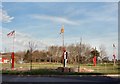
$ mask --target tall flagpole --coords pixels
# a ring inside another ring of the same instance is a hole
[[[113,54],[114,60],[113,58],[114,62],[114,67],[115,65],[116,60],[115,56],[116,58],[115,51],[115,44],[113,44]]]
[[[11,57],[12,59],[11,68],[14,69],[14,46],[15,36],[15,32],[14,30],[13,37],[13,51]]]
[[[63,67],[65,67],[65,64],[64,53],[66,51],[64,47],[64,26],[63,24],[61,30],[60,34],[62,34],[62,41],[63,53]]]
[[[79,47],[80,45],[79,49],[78,62],[78,72],[80,72],[80,59],[82,51],[82,36],[80,39],[80,43]],[[83,58],[82,59],[83,61]]]
[[[63,67],[65,67],[65,63],[64,54],[65,50],[64,45],[64,25],[62,25],[62,29],[61,34],[62,32],[62,36],[63,46],[62,44],[63,48]]]
[[[62,44],[64,50],[64,32],[62,32]],[[63,28],[65,27],[63,26],[62,26]]]
[[[11,69],[14,69],[14,44],[15,34],[15,30],[14,30],[7,34],[8,38],[9,36],[14,38],[11,39],[13,40],[13,44],[11,50],[12,50],[11,57],[10,62],[11,60]]]
[[[15,34],[13,36],[13,53],[14,51],[14,46]]]

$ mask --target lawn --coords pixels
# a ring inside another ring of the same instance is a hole
[[[28,73],[31,74],[29,73],[33,74],[31,73],[35,74],[33,73],[38,74],[53,74],[54,72],[54,71],[49,71],[51,70],[55,70],[59,67],[60,67],[64,66],[60,63],[32,63],[32,70],[33,68],[32,72],[28,71],[30,70],[30,63],[26,63],[22,64],[15,64],[15,69],[18,70],[22,69],[21,70],[23,69],[24,70],[28,70],[27,72],[23,72],[26,74]],[[89,73],[93,73],[108,74],[116,74],[120,73],[118,72],[120,68],[119,68],[117,64],[115,65],[117,66],[113,66],[113,64],[109,64],[111,63],[107,64],[97,64],[97,66],[93,66],[92,64],[80,64],[80,69],[90,69],[95,71],[91,72],[85,72],[75,73],[76,74]],[[7,70],[7,74],[9,71],[8,70],[12,69],[10,67],[12,66],[9,64],[2,64],[3,72],[4,73],[6,73],[5,71]],[[77,68],[78,66],[78,64],[68,64],[67,67],[72,68]],[[62,73],[58,72],[56,73],[55,71],[55,75],[56,74],[58,73],[58,75]],[[20,72],[16,71],[15,73],[20,73],[21,71]],[[67,73],[67,74],[71,74],[70,75],[74,73]],[[12,73],[14,73],[13,71]]]

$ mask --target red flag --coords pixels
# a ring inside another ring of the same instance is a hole
[[[96,65],[96,56],[94,56],[93,61],[95,67]]]
[[[13,36],[15,32],[14,30],[12,31],[11,32],[6,35],[8,36]]]

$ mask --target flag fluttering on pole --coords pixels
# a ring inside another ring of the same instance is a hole
[[[59,34],[64,33],[64,26],[63,24],[60,32],[61,33]]]
[[[13,39],[13,52],[11,54],[11,68],[13,71],[14,67],[14,44],[15,34],[15,30],[12,31],[7,34],[8,37],[12,37]]]
[[[113,56],[114,60],[116,57],[114,53]]]
[[[115,51],[116,53],[115,49],[116,51],[116,47],[114,43],[113,46],[113,53],[114,63],[114,67],[116,63],[116,56]]]
[[[66,63],[67,61],[66,60],[68,59],[64,59],[64,55],[65,57],[64,53],[66,52],[64,45],[64,25],[62,25],[60,33],[62,35],[63,47],[63,57],[62,55],[63,61],[63,67],[66,67]]]
[[[116,58],[115,53],[115,49],[116,47],[114,43],[113,45],[113,54],[114,60]]]
[[[115,48],[115,44],[113,44],[114,49]]]
[[[14,36],[15,35],[15,31],[14,30],[12,31],[6,35],[9,37]]]

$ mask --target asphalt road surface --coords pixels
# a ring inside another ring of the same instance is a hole
[[[46,76],[27,76],[11,75],[2,75],[2,84],[20,84],[18,83],[22,84],[26,83],[24,84],[43,84],[41,83],[48,84],[60,84],[58,83],[67,84],[120,84],[119,78],[120,80],[120,78],[116,77],[100,76],[50,76],[52,77]]]

